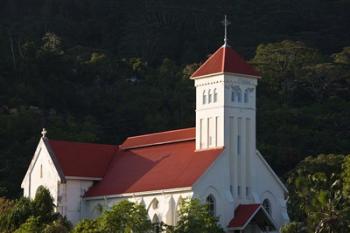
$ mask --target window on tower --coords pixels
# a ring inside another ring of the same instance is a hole
[[[231,98],[232,102],[236,102],[241,103],[242,101],[242,92],[240,88],[241,87],[235,86],[233,88],[232,86],[232,91]]]
[[[237,92],[237,95],[238,103],[241,103],[242,101],[242,95],[240,87]]]
[[[206,97],[207,99],[206,95],[206,91],[204,89],[203,94],[203,104],[206,104]]]
[[[208,94],[208,103],[211,103],[212,101],[212,94],[211,89],[209,89]]]
[[[244,93],[244,103],[248,103],[249,99],[249,91],[247,88]]]
[[[217,101],[217,90],[215,87],[214,92],[214,103],[218,102]]]
[[[244,103],[248,103],[249,101],[249,94],[255,90],[252,88],[247,88],[246,90],[245,88],[244,95]]]
[[[237,154],[240,155],[241,153],[241,139],[239,134],[237,137]]]

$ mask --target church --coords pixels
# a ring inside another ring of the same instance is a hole
[[[280,227],[289,221],[287,205],[288,190],[263,157],[256,147],[256,89],[260,75],[230,47],[226,42],[202,64],[192,75],[196,91],[195,127],[128,137],[121,145],[110,145],[53,140],[48,138],[44,128],[42,135],[21,186],[26,197],[33,198],[38,187],[42,185],[49,189],[54,199],[57,211],[67,217],[73,224],[84,218],[94,218],[101,214],[102,209],[107,209],[123,199],[143,204],[147,210],[150,220],[155,223],[160,222],[175,226],[178,219],[178,211],[181,201],[187,198],[197,198],[208,204],[210,213],[218,217],[220,225],[228,232],[258,233],[263,232],[279,232]]]

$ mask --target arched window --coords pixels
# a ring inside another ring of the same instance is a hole
[[[209,89],[208,94],[208,103],[211,103],[212,101],[212,96],[211,89]]]
[[[152,232],[159,233],[161,232],[161,224],[157,215],[155,213],[152,219],[153,229],[154,231]]]
[[[263,202],[263,206],[264,208],[267,212],[268,213],[271,215],[272,209],[271,208],[271,204],[269,200],[267,199],[266,198]]]
[[[241,103],[242,101],[242,93],[240,88],[238,88],[237,91],[237,95],[238,103]]]
[[[210,215],[215,216],[216,213],[215,212],[216,206],[214,205],[216,205],[214,196],[211,194],[206,198],[206,202],[208,206],[208,211]]]
[[[206,91],[204,89],[203,94],[203,104],[206,104]]]
[[[157,199],[155,198],[152,203],[152,208],[154,209],[158,209],[159,203]]]
[[[218,102],[217,101],[217,90],[215,87],[214,92],[214,103]]]
[[[244,93],[244,103],[248,103],[249,99],[249,89],[246,89]]]
[[[184,201],[184,199],[180,196],[177,203],[175,210],[175,222],[174,220],[175,225],[176,225],[180,217],[180,210],[182,205]]]
[[[232,102],[238,102],[238,103],[242,102],[242,92],[240,88],[241,87],[235,86],[233,88],[232,86],[232,91],[231,98]]]

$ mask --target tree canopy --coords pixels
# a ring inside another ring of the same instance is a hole
[[[288,187],[290,192],[290,196],[288,206],[289,215],[294,222],[284,227],[282,232],[287,233],[297,232],[336,233],[350,232],[350,199],[347,193],[349,182],[348,176],[349,172],[349,168],[348,163],[350,156],[336,155],[331,154],[327,155],[322,154],[315,157],[308,157],[300,163],[297,166],[290,174],[288,180]]]

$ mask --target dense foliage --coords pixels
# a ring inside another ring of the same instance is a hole
[[[41,186],[38,188],[34,199],[30,200],[26,198],[20,198],[15,201],[11,201],[6,199],[0,198],[0,232],[5,233],[15,232],[16,233],[66,233],[70,232],[71,226],[69,222],[59,214],[54,212],[54,206],[53,199],[48,190]]]
[[[97,219],[93,220],[89,220],[87,219],[82,221],[75,226],[72,233],[85,233],[89,232],[94,233],[129,233],[133,232],[138,233],[143,233],[152,232],[152,224],[148,217],[147,211],[143,205],[133,203],[125,200],[120,202],[115,205],[109,210],[105,210]]]
[[[349,74],[350,50],[349,43],[350,33],[348,29],[350,2],[341,0],[331,1],[302,0],[297,3],[293,1],[224,1],[220,2],[204,1],[178,1],[174,2],[148,1],[90,1],[80,2],[56,0],[51,1],[31,0],[26,2],[15,0],[5,0],[0,10],[0,161],[0,196],[17,197],[20,193],[19,186],[30,161],[42,127],[47,127],[49,138],[118,144],[127,136],[147,132],[194,126],[194,84],[188,78],[191,73],[206,56],[217,48],[222,40],[223,28],[219,25],[224,13],[232,21],[229,30],[230,44],[247,58],[253,57],[252,64],[258,68],[263,76],[258,89],[258,147],[279,174],[283,175],[308,154],[331,153],[348,153],[350,145],[349,139]]]
[[[209,214],[207,206],[202,204],[198,199],[187,199],[182,201],[179,211],[179,220],[177,226],[168,226],[160,222],[154,223],[152,224],[148,217],[147,211],[143,205],[133,203],[125,200],[118,203],[109,210],[105,210],[96,220],[83,220],[74,227],[72,233],[129,233],[133,232],[138,233],[156,232],[157,233],[161,230],[170,233],[223,233],[223,229],[218,224],[218,219],[217,219]]]
[[[175,1],[171,2],[155,1],[130,1],[104,0],[100,1],[30,0],[25,2],[17,0],[4,0],[0,10],[0,195],[12,198],[20,196],[20,183],[25,173],[40,135],[41,127],[47,127],[49,138],[116,144],[128,136],[148,132],[194,126],[195,95],[192,81],[187,79],[202,61],[221,44],[223,31],[219,23],[225,13],[232,22],[229,31],[230,44],[260,71],[262,78],[259,82],[257,102],[257,141],[259,149],[279,175],[287,179],[290,192],[289,214],[294,222],[284,227],[283,232],[329,231],[340,232],[332,223],[334,217],[343,230],[348,228],[348,198],[350,191],[350,157],[335,154],[349,154],[350,123],[350,33],[348,29],[350,2],[346,0],[324,1],[313,0],[285,1],[269,0],[265,1]],[[27,232],[63,232],[67,228],[63,219],[53,214],[48,193],[42,189],[34,202],[24,198],[11,201],[0,197],[0,228],[8,231]],[[85,220],[75,230],[89,228],[92,233],[101,231],[95,220]],[[305,157],[311,155],[324,154],[317,157]],[[112,209],[109,216],[115,217]]]
[[[288,182],[288,187],[290,191],[290,195],[288,209],[290,217],[294,221],[283,228],[283,233],[300,233],[304,232],[327,233],[345,233],[350,231],[350,197],[348,194],[350,165],[349,164],[350,156],[336,155],[331,154],[327,155],[322,154],[315,157],[308,157],[300,163],[297,166],[289,175]]]
[[[218,219],[215,217],[209,214],[207,206],[202,204],[198,199],[187,199],[182,201],[180,206],[179,213],[179,219],[175,227],[172,231],[168,230],[172,233],[224,233],[222,227],[218,225]]]
[[[187,78],[198,65],[178,65],[173,61],[165,58],[158,66],[151,66],[139,58],[117,59],[104,53],[81,48],[77,51],[63,47],[61,39],[55,34],[47,33],[38,45],[30,45],[26,54],[16,72],[0,76],[1,87],[5,87],[1,93],[0,98],[5,104],[0,107],[0,157],[2,162],[0,166],[0,195],[14,196],[18,195],[20,182],[24,175],[39,137],[39,131],[44,126],[49,129],[49,138],[118,144],[127,136],[146,132],[194,126],[194,90],[192,81]],[[279,174],[283,175],[308,154],[331,153],[347,153],[350,149],[349,136],[350,100],[349,87],[350,79],[349,48],[328,57],[300,42],[284,41],[277,43],[259,45],[252,62],[260,71],[263,77],[259,82],[257,122],[258,130],[258,147]]]

